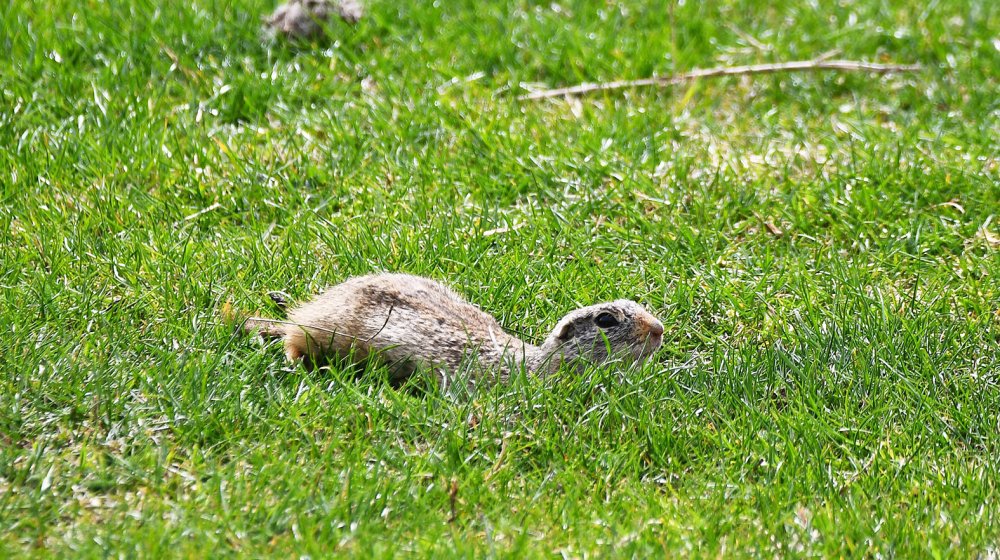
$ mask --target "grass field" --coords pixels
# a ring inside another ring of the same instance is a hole
[[[139,557],[392,555],[523,556],[862,556],[998,558],[1000,546],[1000,5],[990,1],[692,2],[668,10],[667,3],[374,0],[359,25],[333,24],[334,41],[297,47],[260,41],[260,19],[275,6],[271,0],[197,1],[154,4],[141,0],[6,0],[0,8],[0,556]],[[662,319],[667,329],[663,351],[638,371],[601,368],[542,381],[523,378],[458,399],[438,391],[393,390],[376,367],[359,379],[345,371],[311,372],[285,364],[279,346],[237,336],[223,312],[279,314],[265,293],[278,288],[302,298],[347,276],[381,270],[406,271],[445,280],[515,331],[537,342],[570,308],[619,297],[638,299]],[[819,73],[704,80],[675,88],[635,90],[574,100],[516,101],[527,88],[668,74],[703,67],[813,58],[834,49],[841,58],[923,65],[919,73],[895,76]]]

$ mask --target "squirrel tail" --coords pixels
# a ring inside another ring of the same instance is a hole
[[[249,317],[243,316],[234,309],[231,301],[227,301],[222,307],[221,314],[224,320],[231,323],[239,322],[239,330],[247,334],[256,334],[266,338],[276,339],[285,337],[287,321],[257,317]],[[288,294],[278,291],[274,291],[267,294],[282,312],[286,311],[292,300]]]
[[[249,317],[243,321],[242,330],[247,333],[252,334],[257,334],[265,338],[273,338],[271,339],[283,338],[285,335],[284,321],[279,321],[257,317]]]

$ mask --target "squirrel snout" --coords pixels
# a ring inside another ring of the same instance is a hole
[[[654,317],[650,316],[651,317],[645,317],[639,322],[640,326],[639,329],[641,333],[654,338],[663,336],[663,323],[662,323]]]

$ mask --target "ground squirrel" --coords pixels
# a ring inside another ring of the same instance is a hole
[[[472,360],[484,368],[495,370],[502,382],[512,371],[523,366],[530,372],[542,375],[556,371],[564,361],[576,361],[581,368],[588,362],[596,364],[617,358],[624,363],[641,363],[662,344],[663,325],[640,305],[630,300],[618,300],[577,309],[564,317],[540,346],[532,345],[506,333],[495,318],[468,302],[445,285],[430,279],[404,274],[377,274],[351,278],[289,311],[287,322],[254,317],[243,323],[246,331],[283,339],[288,360],[303,360],[308,367],[333,358],[348,358],[356,362],[364,361],[371,355],[389,366],[394,380],[401,380],[421,367],[442,368],[453,371]]]

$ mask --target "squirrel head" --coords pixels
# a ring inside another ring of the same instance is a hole
[[[578,309],[565,316],[557,325],[542,345],[547,354],[554,357],[561,354],[564,360],[579,358],[590,363],[601,363],[615,358],[639,365],[662,345],[664,329],[663,324],[636,302],[628,300],[617,300],[612,302],[598,304]]]

